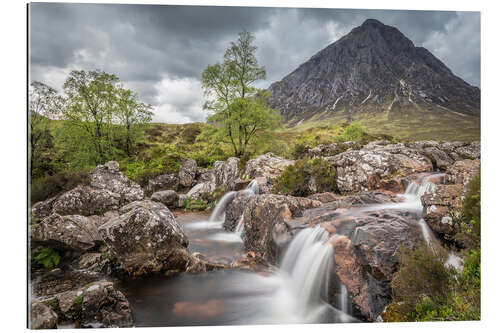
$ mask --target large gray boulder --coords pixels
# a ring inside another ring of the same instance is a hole
[[[141,187],[136,183],[128,179],[123,173],[119,171],[119,162],[111,161],[103,165],[99,165],[89,173],[90,179],[90,186],[96,189],[105,189],[110,191],[119,195],[123,202],[127,203],[144,199],[144,193]]]
[[[116,213],[110,212],[103,216],[97,216],[87,217],[79,215],[66,215],[62,216],[58,214],[53,214],[47,217],[38,223],[32,225],[30,234],[32,245],[43,245],[66,251],[79,252],[84,252],[93,248],[102,243],[102,240],[97,231],[98,227],[110,219],[116,216]]]
[[[431,160],[420,151],[415,149],[408,148],[401,144],[396,145],[389,145],[373,149],[349,150],[340,154],[327,158],[331,166],[336,169],[337,181],[337,185],[340,192],[345,194],[376,189],[381,188],[384,181],[397,177],[405,177],[414,174],[433,170],[433,166]]]
[[[100,235],[108,247],[111,253],[127,272],[133,275],[143,275],[166,270],[179,268],[178,258],[179,250],[186,250],[189,241],[182,228],[176,221],[173,215],[167,207],[161,203],[147,200],[134,202],[125,206],[120,209],[120,216],[102,225],[98,230]]]
[[[197,164],[195,160],[193,159],[187,159],[183,161],[183,162],[178,173],[179,180],[179,184],[184,187],[186,188],[191,187],[195,180],[197,173]]]
[[[233,184],[239,177],[239,171],[238,167],[239,159],[235,157],[231,157],[224,161],[216,161],[213,166],[212,170],[214,177],[215,186],[218,187],[223,186],[229,189],[233,189]]]
[[[203,182],[205,183],[200,183],[194,186],[186,195],[188,197],[194,199],[200,199],[206,201],[205,198],[209,198],[216,188],[216,184],[212,182]]]
[[[258,157],[247,162],[245,172],[245,176],[251,179],[254,179],[260,177],[264,177],[273,180],[280,176],[281,174],[287,166],[294,164],[294,160],[287,160],[277,156],[271,153],[267,153]]]
[[[125,175],[119,171],[119,166],[117,162],[111,161],[104,165],[100,165],[89,173],[90,181],[90,186],[79,186],[75,188],[41,202],[36,203],[32,208],[32,216],[36,219],[41,219],[52,214],[67,215],[82,215],[87,216],[91,215],[102,214],[108,211],[117,209],[123,205],[133,201],[144,199],[144,194],[139,185],[127,179]]]

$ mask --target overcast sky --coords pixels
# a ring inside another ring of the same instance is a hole
[[[230,42],[237,39],[238,32],[246,30],[254,34],[258,48],[257,57],[260,64],[265,66],[268,79],[257,84],[261,88],[266,88],[273,82],[278,81],[323,48],[340,38],[368,18],[375,18],[386,24],[395,26],[418,46],[425,47],[441,60],[456,74],[472,85],[480,87],[480,14],[476,12],[400,11],[374,10],[220,7],[149,5],[122,5],[35,3],[30,6],[30,50],[31,80],[39,80],[60,90],[68,73],[74,69],[100,69],[117,75],[125,86],[137,92],[141,100],[154,105],[155,122],[181,123],[205,120],[206,112],[202,110],[203,95],[200,83],[201,73],[207,65],[221,61],[224,52]]]

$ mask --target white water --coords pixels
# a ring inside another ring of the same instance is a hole
[[[225,219],[225,211],[227,206],[239,192],[237,191],[230,191],[225,194],[217,203],[208,221],[203,221],[189,224],[187,228],[196,229],[221,229],[221,231],[214,234],[208,237],[210,240],[231,243],[242,242],[242,236],[244,229],[243,216],[241,216],[237,227],[234,232],[226,232],[222,230]],[[245,189],[240,191],[249,195],[254,195],[259,194],[259,188],[257,180],[252,180]]]

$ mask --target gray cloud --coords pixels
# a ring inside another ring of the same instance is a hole
[[[155,120],[170,122],[203,121],[207,113],[200,109],[204,100],[199,79],[204,68],[208,65],[222,60],[222,56],[229,42],[236,39],[239,31],[248,30],[256,36],[258,62],[266,67],[268,78],[257,85],[262,88],[268,87],[270,83],[279,80],[317,52],[347,33],[368,18],[374,18],[398,28],[418,46],[426,47],[446,64],[454,72],[472,85],[480,86],[480,14],[473,12],[363,10],[223,7],[144,5],[113,5],[34,3],[30,9],[30,49],[31,79],[41,80],[60,90],[69,71],[73,69],[101,69],[118,75],[125,85],[139,93],[141,99],[155,106]]]

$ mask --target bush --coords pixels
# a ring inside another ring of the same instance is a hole
[[[394,301],[403,303],[405,308],[401,309],[409,313],[416,311],[417,304],[423,301],[426,297],[431,299],[434,302],[443,302],[449,290],[451,276],[449,271],[444,264],[445,260],[442,256],[436,255],[430,247],[424,243],[414,250],[402,247],[400,250],[398,256],[400,267],[392,282],[394,297]]]
[[[69,190],[79,185],[88,185],[90,181],[87,171],[79,171],[63,170],[53,175],[33,180],[30,187],[30,194],[31,204],[42,201],[54,196],[63,191]]]
[[[60,262],[60,256],[56,251],[51,248],[44,248],[32,254],[32,263],[36,266],[42,266],[47,269],[58,266]]]
[[[295,159],[299,159],[303,157],[307,151],[309,149],[310,149],[309,145],[304,142],[300,141],[301,142],[297,142],[294,146],[291,153],[293,158]]]
[[[463,203],[463,211],[459,220],[459,231],[456,237],[458,243],[467,248],[472,248],[479,247],[480,243],[481,221],[480,189],[480,173],[470,180],[467,186],[467,191]]]
[[[357,141],[361,140],[366,134],[360,124],[356,122],[353,122],[347,126],[344,130],[342,134],[334,137],[334,141],[336,142]]]
[[[288,166],[283,172],[277,180],[273,188],[274,192],[296,196],[306,196],[314,193],[323,192],[336,191],[335,171],[329,165],[327,160],[318,158],[308,160],[303,159],[295,162],[295,164]]]
[[[209,206],[209,204],[204,201],[200,199],[192,198],[188,196],[189,197],[186,197],[184,204],[184,208],[185,210],[198,211],[207,209]]]

